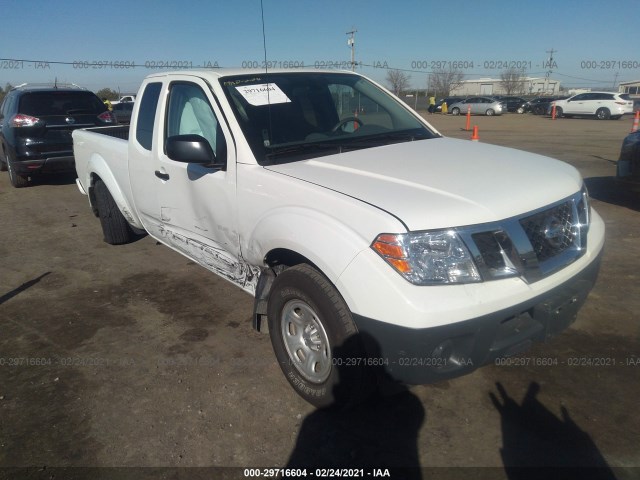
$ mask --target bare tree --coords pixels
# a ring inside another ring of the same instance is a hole
[[[395,95],[400,95],[401,91],[406,91],[409,87],[409,81],[411,76],[405,72],[395,69],[387,70],[386,81],[388,85]]]
[[[452,68],[447,69],[438,69],[431,73],[428,80],[428,90],[435,92],[437,98],[449,96],[453,90],[459,88],[464,80],[464,74],[460,70]]]
[[[521,94],[525,92],[525,71],[514,68],[511,68],[506,70],[501,73],[501,80],[500,84],[506,95]]]

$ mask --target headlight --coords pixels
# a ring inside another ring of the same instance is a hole
[[[466,246],[454,231],[436,231],[434,232],[422,232],[399,234],[382,234],[378,236],[371,246],[378,254],[398,272],[411,283],[421,285],[454,284],[480,282],[481,278],[479,273]]]

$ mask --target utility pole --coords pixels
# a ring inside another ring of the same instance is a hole
[[[618,75],[619,77],[619,72],[616,72],[615,75],[613,85],[613,89],[615,92],[616,88],[616,86]]]
[[[351,67],[352,71],[355,71],[355,64],[356,66],[355,57],[355,33],[358,31],[354,29],[351,31],[345,33],[350,36],[347,43],[349,47],[350,45],[351,51]]]
[[[547,93],[550,75],[552,74],[552,66],[554,62],[553,57],[553,53],[558,52],[552,48],[551,50],[546,51],[546,53],[549,53],[549,59],[546,66],[548,67],[545,78],[545,85],[544,89],[545,93]]]

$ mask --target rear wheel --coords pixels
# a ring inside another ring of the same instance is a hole
[[[494,111],[493,109],[487,109],[487,111],[485,112],[487,116],[493,116],[495,112]]]
[[[350,311],[343,299],[332,284],[319,272],[308,264],[301,264],[285,270],[276,277],[269,297],[268,310],[269,333],[276,357],[285,376],[296,392],[308,402],[318,407],[338,406],[342,407],[358,403],[367,397],[374,383],[365,366],[365,352]]]
[[[97,180],[94,186],[96,204],[104,236],[104,241],[109,244],[115,245],[127,243],[132,239],[132,232],[128,223],[120,211],[103,181]]]
[[[456,116],[460,114],[460,109],[456,107],[452,109],[451,112],[452,115],[456,115]]]
[[[525,111],[524,107],[518,107],[518,109],[516,110],[518,114],[524,114],[525,112]]]
[[[605,120],[610,118],[610,111],[606,108],[599,108],[596,112],[596,117],[600,120]]]
[[[14,168],[9,158],[7,158],[7,168],[9,173],[9,177],[11,185],[16,188],[23,188],[29,186],[30,182],[29,181],[29,177],[27,176],[16,173]]]

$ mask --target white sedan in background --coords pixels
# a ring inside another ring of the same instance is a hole
[[[471,97],[453,104],[449,107],[449,111],[454,115],[467,114],[470,105],[471,108],[471,114],[488,115],[486,116],[496,115],[500,115],[506,111],[506,104],[494,98],[488,97]]]

